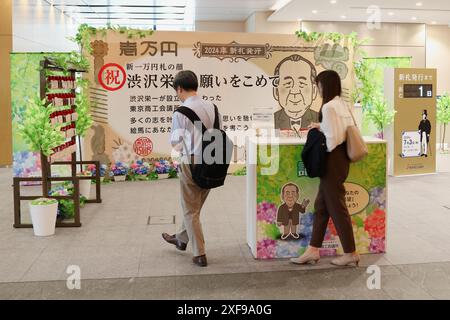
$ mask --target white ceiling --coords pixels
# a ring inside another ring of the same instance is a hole
[[[448,25],[450,22],[450,0],[335,0],[333,4],[328,0],[279,0],[281,8],[276,11],[269,17],[269,21],[295,21],[301,19],[307,21],[343,21],[366,22],[378,15],[381,23],[387,22],[406,23],[419,23]]]
[[[373,12],[367,11],[370,6],[376,5],[379,9],[380,22],[391,22],[432,23],[448,25],[450,21],[450,0],[335,0],[336,4],[331,4],[329,0],[14,0],[14,24],[33,29],[33,25],[77,25],[83,23],[99,26],[109,23],[113,25],[132,26],[138,28],[152,28],[163,29],[194,30],[195,21],[245,21],[253,12],[274,10],[268,21],[275,21],[292,22],[300,19],[318,21],[354,21],[365,22]],[[415,4],[420,1],[424,4],[420,7]]]
[[[195,21],[245,21],[253,12],[270,10],[277,0],[167,0],[44,0],[14,0],[14,20],[33,23],[33,18],[44,17],[51,19],[59,19],[62,12],[66,19],[72,18],[74,24],[86,23],[95,26],[110,24],[114,25],[135,26],[143,26],[152,27],[156,25],[179,25],[194,25]]]

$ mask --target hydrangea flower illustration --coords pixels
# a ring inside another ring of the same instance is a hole
[[[92,176],[95,176],[96,174],[96,166],[93,164],[89,164],[87,167],[87,171],[91,173]],[[104,177],[106,173],[107,167],[107,165],[105,164],[101,164],[100,167],[100,177]],[[110,172],[110,175],[112,175],[112,172]]]
[[[385,211],[380,209],[376,209],[371,215],[369,215],[365,221],[365,224],[364,229],[369,233],[371,238],[381,238],[385,237],[385,218],[386,216]]]
[[[140,160],[133,162],[130,166],[131,171],[133,174],[140,175],[145,175],[149,174],[150,170],[150,166],[148,163],[141,160]]]
[[[15,177],[27,177],[40,175],[41,168],[40,157],[37,153],[25,151],[20,152],[14,152],[13,157],[13,172]]]
[[[264,201],[257,205],[257,221],[264,221],[268,223],[275,223],[276,221],[277,212],[277,208],[275,204]]]
[[[328,222],[328,230],[331,235],[336,236],[337,236],[337,231],[333,222],[331,218],[330,218]]]
[[[272,259],[276,257],[276,240],[266,239],[257,242],[257,257],[260,259]]]
[[[335,236],[331,234],[330,230],[328,229],[327,229],[324,237],[324,241],[328,241],[333,239]]]
[[[127,174],[128,173],[128,169],[127,165],[126,165],[121,162],[117,162],[113,164],[112,163],[110,170],[111,168],[111,172],[113,172],[114,176],[122,176]]]
[[[284,258],[295,257],[299,256],[299,252],[301,248],[301,240],[296,240],[294,241],[279,241],[277,242],[276,255],[277,258]]]
[[[371,253],[384,253],[385,251],[385,238],[372,238],[371,241],[370,245],[369,250]]]
[[[335,256],[337,254],[336,249],[330,248],[321,248],[319,249],[320,255],[321,256]]]
[[[270,224],[264,221],[257,221],[257,239],[266,239],[267,237],[266,232],[267,226]]]
[[[299,233],[303,235],[304,236],[300,241],[300,246],[303,247],[307,247],[311,241],[313,224],[314,218],[314,214],[310,212],[303,214],[300,218],[300,222]]]
[[[386,202],[386,188],[384,187],[374,187],[370,192],[370,203],[372,203],[378,206],[380,209],[385,210]]]
[[[356,246],[356,251],[361,254],[368,253],[369,253],[369,249],[371,241],[369,234],[365,229],[365,228],[360,227],[359,229],[356,225],[353,225],[353,230],[355,238]]]

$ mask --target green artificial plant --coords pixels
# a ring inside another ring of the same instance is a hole
[[[39,198],[31,201],[31,205],[36,206],[43,206],[50,205],[54,204],[58,202],[56,199],[44,198]]]
[[[65,139],[62,132],[60,130],[62,126],[61,124],[52,124],[49,119],[51,114],[57,109],[52,106],[46,106],[46,101],[37,97],[29,100],[29,105],[25,110],[21,123],[18,128],[19,133],[27,144],[28,144],[32,152],[42,152],[45,156],[49,156],[53,153],[52,149],[64,143]]]
[[[441,140],[441,151],[444,152],[445,150],[444,145],[445,147],[446,127],[449,122],[450,124],[450,97],[449,95],[446,91],[442,96],[438,98],[437,103],[437,121],[443,126],[443,130],[441,130],[442,139]]]
[[[140,38],[144,38],[153,34],[154,31],[150,29],[148,30],[137,30],[132,28],[120,26],[113,26],[109,24],[105,27],[96,28],[88,25],[89,24],[81,24],[75,37],[70,39],[75,42],[79,45],[81,51],[87,50],[87,52],[92,53],[91,38],[100,35],[105,38],[109,30],[122,34],[126,34],[128,39]]]
[[[371,77],[372,70],[366,60],[361,60],[354,62],[354,70],[357,83],[354,89],[352,96],[353,102],[355,103],[359,102],[361,105],[364,111],[374,105],[375,101],[379,101],[381,99],[380,92],[378,91],[375,83]]]
[[[380,134],[380,138],[384,140],[384,129],[392,123],[394,119],[396,111],[392,110],[389,110],[388,106],[386,102],[383,98],[377,98],[371,103],[373,103],[370,107],[365,110],[365,115],[376,127]]]
[[[90,113],[90,101],[87,93],[89,86],[89,81],[84,79],[77,79],[77,87],[80,89],[80,93],[76,97],[76,101],[75,101],[78,118],[76,122],[76,131],[78,136],[83,137],[85,136],[87,132],[91,127],[93,123],[92,117]]]
[[[365,52],[360,47],[367,43],[372,39],[367,38],[361,39],[359,38],[357,33],[353,32],[349,34],[344,34],[337,32],[308,32],[301,30],[295,32],[296,36],[306,42],[317,42],[330,41],[336,44],[343,42],[347,42],[351,47],[352,45],[355,55],[365,56]]]
[[[49,58],[58,66],[67,72],[70,70],[84,71],[88,71],[90,66],[88,59],[80,53],[75,51],[73,51],[66,55],[63,55],[53,56]]]

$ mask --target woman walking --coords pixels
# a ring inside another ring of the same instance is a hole
[[[330,216],[335,226],[345,254],[335,259],[331,263],[338,266],[359,265],[359,256],[356,252],[355,243],[351,219],[345,201],[345,192],[344,183],[348,177],[350,161],[347,155],[346,146],[346,135],[347,127],[353,124],[351,112],[345,101],[341,98],[342,90],[340,77],[335,71],[327,70],[319,74],[316,78],[316,83],[323,101],[320,113],[320,123],[314,123],[309,126],[310,129],[315,128],[319,130],[325,135],[328,154],[326,162],[326,171],[324,176],[320,178],[319,192],[315,201],[315,210],[313,228],[310,245],[301,257],[291,259],[292,263],[299,264],[317,263],[320,258],[319,249],[322,245]]]

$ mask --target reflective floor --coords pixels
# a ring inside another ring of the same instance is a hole
[[[185,252],[179,252],[162,241],[161,232],[175,232],[180,222],[178,180],[164,180],[153,182],[116,183],[103,186],[103,204],[88,204],[82,211],[82,228],[58,228],[55,237],[35,238],[31,229],[12,229],[13,220],[11,174],[11,169],[0,169],[0,298],[61,298],[65,297],[86,298],[237,298],[368,298],[450,298],[450,248],[448,244],[450,225],[450,173],[444,172],[434,175],[403,178],[389,178],[388,238],[386,255],[363,255],[361,268],[337,269],[329,265],[329,259],[324,259],[316,266],[295,266],[285,260],[269,261],[255,261],[246,245],[245,212],[245,177],[230,177],[225,187],[211,192],[203,210],[202,221],[205,233],[209,265],[206,269],[192,265],[190,248]],[[71,291],[66,288],[67,268],[72,265],[80,266],[83,289]],[[366,285],[367,277],[366,268],[370,265],[380,266],[382,274],[381,290],[369,290]],[[149,216],[158,217],[155,225],[148,225]],[[24,219],[28,215],[24,201]],[[177,224],[171,224],[173,214]],[[31,192],[34,186],[25,191]],[[444,159],[442,163],[450,163]]]

